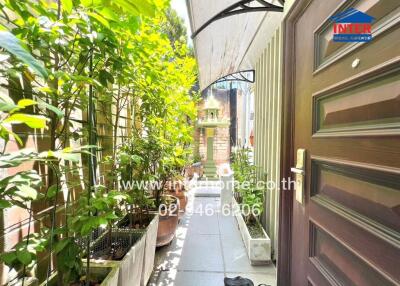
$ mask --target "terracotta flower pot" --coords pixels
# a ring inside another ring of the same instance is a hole
[[[185,213],[188,200],[187,196],[185,191],[175,190],[176,191],[172,191],[168,192],[171,193],[169,194],[179,199],[179,210],[181,214]]]
[[[157,235],[157,239],[156,246],[159,247],[167,245],[174,239],[177,226],[178,226],[179,216],[179,199],[173,196],[167,195],[166,197],[174,198],[174,203],[170,204],[169,209],[159,210],[159,221]]]

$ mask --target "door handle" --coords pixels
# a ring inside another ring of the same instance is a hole
[[[306,150],[304,149],[298,149],[297,152],[297,158],[296,167],[291,167],[291,172],[295,174],[296,186],[295,192],[296,200],[301,204],[305,203],[304,202],[304,191],[305,183],[304,185],[305,179],[305,170]]]

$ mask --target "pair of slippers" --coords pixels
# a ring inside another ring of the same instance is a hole
[[[227,286],[254,286],[254,283],[249,279],[238,276],[239,277],[231,278],[225,278],[224,281],[224,285]],[[260,286],[268,286],[270,285],[262,284],[257,285]]]

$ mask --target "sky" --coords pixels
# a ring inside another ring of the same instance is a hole
[[[190,37],[191,33],[189,18],[186,5],[186,0],[171,0],[171,7],[177,12],[180,17],[184,19],[187,28],[188,34],[188,41],[191,46],[192,42],[192,41]]]

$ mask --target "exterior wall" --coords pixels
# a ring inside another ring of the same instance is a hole
[[[266,192],[264,224],[267,232],[271,239],[273,250],[273,257],[277,257],[278,233],[278,218],[280,169],[280,151],[281,133],[282,85],[281,81],[282,65],[282,29],[280,26],[275,32],[269,41],[266,48],[257,63],[256,68],[255,97],[255,125],[254,129],[255,143],[255,164],[258,168],[258,179],[274,182],[274,186],[267,188]]]

